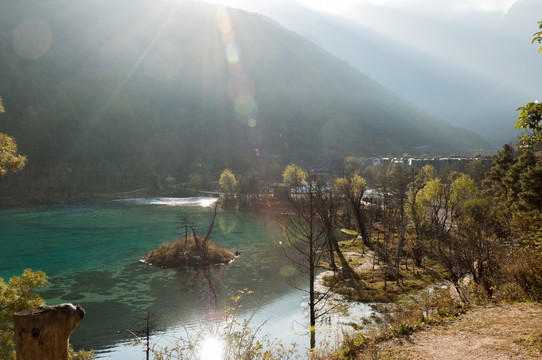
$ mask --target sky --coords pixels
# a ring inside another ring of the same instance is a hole
[[[336,1],[316,0],[299,0],[299,4],[332,13],[345,14],[351,9],[365,2],[374,5],[401,9],[403,10],[410,9],[417,12],[462,12],[466,11],[497,12],[506,12],[516,0],[364,0],[340,0]]]
[[[506,13],[517,0],[335,0],[331,1],[327,0],[290,0],[300,5],[317,10],[339,15],[347,15],[351,10],[367,4],[412,11],[419,13],[444,14],[449,14],[469,12],[487,12]],[[279,0],[217,0],[217,2],[230,6],[254,11],[266,7],[271,7],[275,4],[286,3],[289,1]]]

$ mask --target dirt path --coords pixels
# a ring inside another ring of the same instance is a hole
[[[475,308],[448,325],[413,334],[409,339],[395,340],[382,345],[381,352],[394,359],[426,360],[430,359],[447,360],[471,360],[542,359],[542,305],[524,304],[516,304],[512,305],[498,305]]]

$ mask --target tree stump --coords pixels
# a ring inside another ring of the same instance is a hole
[[[84,316],[85,312],[79,305],[75,306],[71,304],[63,304],[54,306],[45,306],[32,310],[20,312],[14,314],[14,323],[16,347],[17,360],[68,360],[69,337],[71,333]]]

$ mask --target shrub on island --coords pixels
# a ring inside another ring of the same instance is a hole
[[[192,235],[187,238],[179,239],[173,242],[166,242],[162,244],[156,249],[149,252],[144,259],[146,263],[157,266],[171,268],[188,267],[198,267],[203,266],[227,264],[236,257],[233,253],[221,245],[210,241],[203,243],[195,240]]]

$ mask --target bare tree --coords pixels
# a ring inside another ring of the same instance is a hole
[[[400,272],[400,263],[404,248],[407,223],[406,212],[407,193],[408,179],[408,175],[402,166],[397,164],[392,164],[387,170],[391,179],[390,184],[391,205],[393,209],[395,227],[399,237],[396,248],[395,265],[396,278],[399,282]]]
[[[209,222],[206,235],[202,239],[197,233],[196,228],[198,221],[198,219],[192,222],[191,227],[195,244],[197,249],[202,252],[203,257],[207,255],[207,246],[210,239],[216,218],[218,206],[218,203],[215,202]]]
[[[310,331],[311,336],[310,345],[311,349],[315,347],[315,327],[317,319],[326,313],[323,309],[329,290],[322,294],[316,292],[315,287],[317,266],[325,252],[326,242],[326,228],[322,225],[319,214],[323,208],[323,204],[318,199],[315,182],[309,181],[307,193],[297,195],[290,198],[291,206],[291,212],[281,214],[278,221],[282,231],[284,243],[280,243],[284,254],[301,274],[308,276],[309,286],[308,293],[309,297]],[[297,288],[306,292],[306,288],[291,284]]]
[[[128,336],[134,340],[134,344],[143,344],[145,348],[146,360],[149,360],[155,344],[152,343],[150,339],[151,335],[159,330],[157,326],[158,318],[152,313],[150,309],[147,309],[145,313],[144,317],[138,319],[136,325],[136,330],[126,329],[121,330],[129,335]]]

